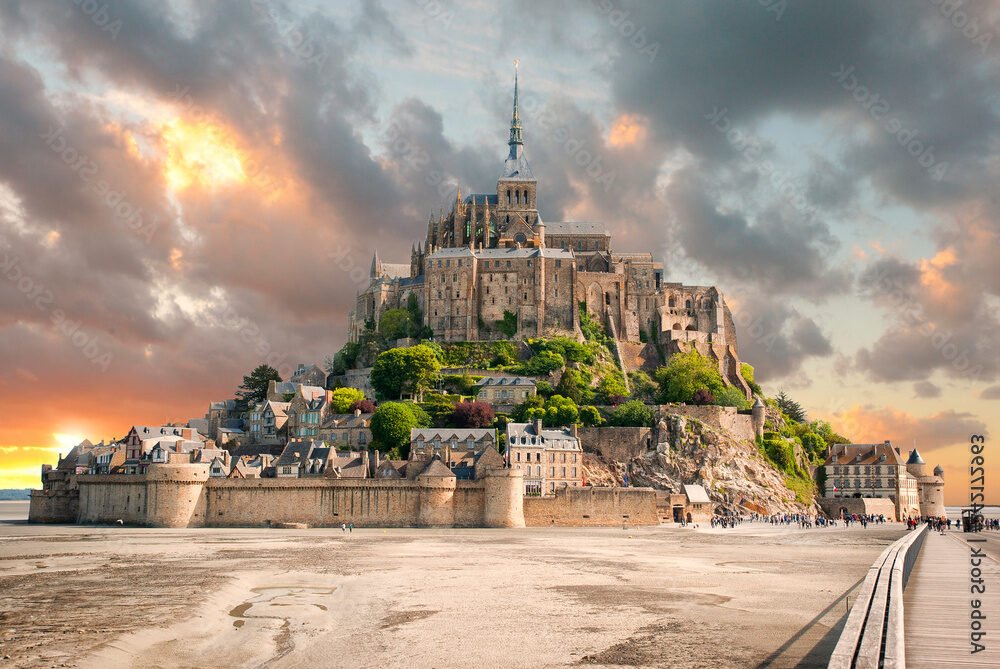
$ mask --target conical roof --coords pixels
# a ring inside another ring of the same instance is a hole
[[[925,464],[925,462],[915,447],[911,452],[907,461],[906,465],[915,464]]]
[[[944,471],[942,467],[938,465],[933,469],[933,474],[936,476],[943,476]]]

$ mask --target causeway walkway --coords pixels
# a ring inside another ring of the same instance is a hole
[[[944,536],[931,531],[925,538],[904,591],[904,625],[905,659],[907,669],[941,669],[947,667],[1000,667],[1000,563],[989,557],[982,559],[982,568],[986,589],[986,595],[970,594],[970,549],[984,544],[966,541],[981,538],[983,534],[953,533]],[[988,632],[983,643],[987,650],[972,655],[970,638],[971,599],[980,599],[985,618],[983,629]]]

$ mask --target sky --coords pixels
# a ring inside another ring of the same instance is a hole
[[[967,501],[970,435],[986,435],[988,482],[1000,476],[993,440],[1000,432],[1000,201],[1000,2],[941,7],[941,3],[651,2],[512,2],[409,0],[373,2],[130,2],[6,0],[0,11],[0,487],[38,487],[40,467],[84,437],[96,441],[124,435],[132,424],[158,424],[202,416],[210,401],[231,397],[244,374],[265,359],[287,375],[296,363],[320,363],[344,343],[349,312],[376,249],[383,261],[408,262],[410,246],[422,238],[428,216],[450,206],[457,193],[494,191],[507,148],[515,58],[518,62],[524,151],[538,180],[539,209],[545,220],[600,221],[612,232],[615,251],[649,251],[665,264],[667,280],[720,287],[735,315],[740,353],[770,396],[782,390],[856,442],[892,442],[944,467],[949,505]]]

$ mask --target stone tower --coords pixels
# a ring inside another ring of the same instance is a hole
[[[906,465],[907,471],[913,476],[919,480],[922,477],[926,476],[925,465],[927,465],[915,447],[910,453]]]
[[[763,438],[765,418],[765,405],[760,396],[757,396],[752,407],[752,422],[755,436],[758,440]]]

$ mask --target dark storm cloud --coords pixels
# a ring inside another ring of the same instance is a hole
[[[736,325],[741,358],[755,365],[757,381],[772,381],[789,375],[799,370],[802,364],[811,357],[827,357],[833,354],[831,343],[814,320],[781,302],[758,295],[741,295],[739,303],[731,307]]]

